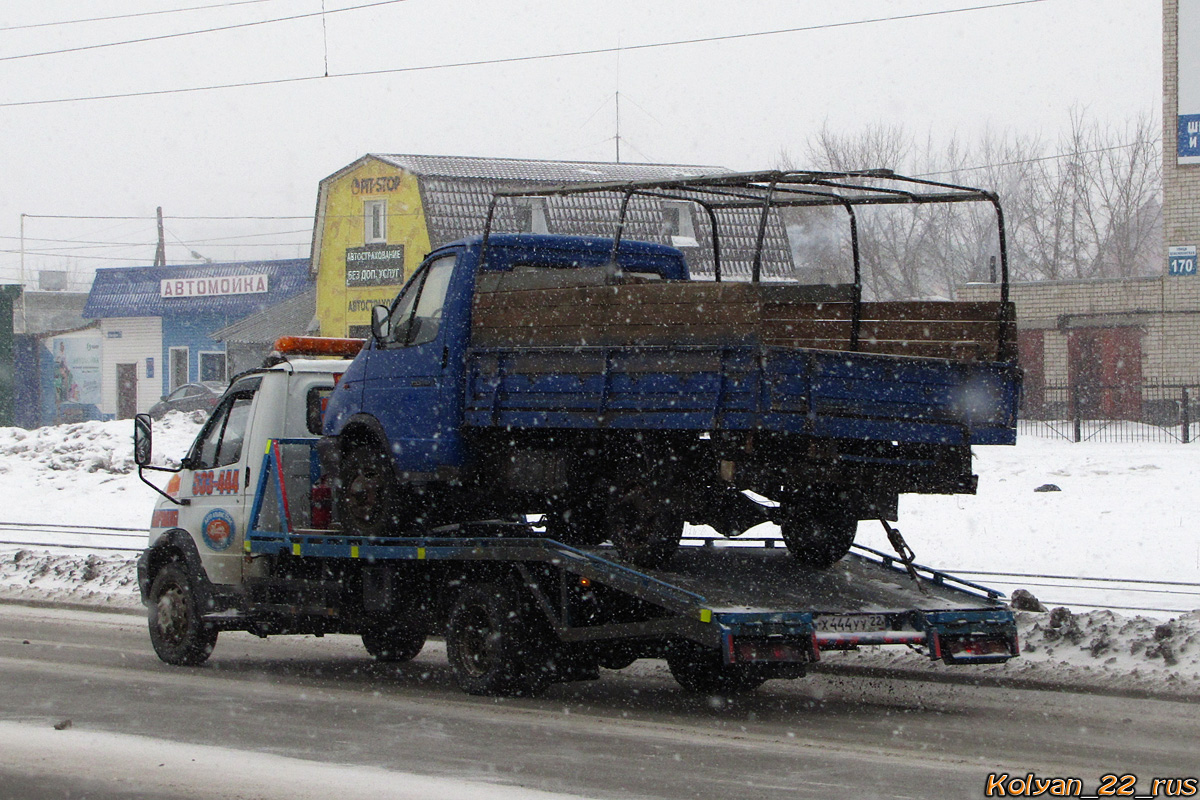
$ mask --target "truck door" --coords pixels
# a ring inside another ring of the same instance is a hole
[[[210,580],[219,584],[241,583],[242,543],[247,521],[247,461],[252,456],[245,444],[255,398],[262,381],[261,377],[248,377],[233,385],[215,409],[184,461],[181,476],[180,497],[190,497],[191,505],[180,508],[180,522],[192,535]]]
[[[456,427],[452,418],[454,382],[448,374],[449,351],[443,313],[457,257],[453,254],[435,258],[423,265],[405,287],[393,305],[386,337],[369,354],[365,371],[363,408],[383,425],[399,469],[406,472],[431,473],[454,458]]]

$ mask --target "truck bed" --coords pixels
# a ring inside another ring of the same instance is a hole
[[[469,426],[531,428],[650,428],[705,431],[761,429],[819,437],[957,445],[1014,444],[1020,372],[1008,363],[964,363],[941,359],[746,344],[673,346],[647,345],[508,347],[474,347],[469,351],[464,422]]]

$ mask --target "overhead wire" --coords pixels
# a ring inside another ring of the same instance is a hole
[[[2,102],[0,108],[5,108],[158,96],[230,89],[274,86],[330,79],[361,77],[532,62],[546,60],[606,54],[622,51],[635,51],[710,43],[900,21],[990,10],[1047,2],[1050,0],[1011,0],[1005,2],[934,11],[762,31],[691,38],[660,42],[602,47],[554,53],[527,55],[403,67],[386,68],[320,75],[301,76],[198,86],[46,99]]]
[[[109,21],[155,16],[256,4],[268,2],[278,2],[278,0],[233,0],[229,2],[181,8],[139,12],[98,17],[52,21],[0,27],[0,33],[9,31],[24,30],[48,27]]]
[[[930,177],[1007,166],[1015,166],[1023,164],[1068,158],[1081,155],[1095,154],[1147,144],[1157,144],[1162,140],[1157,137],[1149,142],[1136,141],[1122,144],[1087,150],[1078,150],[1043,156],[1032,157],[1005,162],[998,162],[990,164],[961,167],[937,171],[913,174],[913,177]]]
[[[77,46],[53,50],[4,56],[0,56],[0,62],[72,53],[200,35],[317,17],[323,17],[327,14],[333,14],[395,4],[407,0],[375,0],[369,3],[328,10],[324,10],[268,19],[238,23],[204,29],[162,34],[119,41]]]

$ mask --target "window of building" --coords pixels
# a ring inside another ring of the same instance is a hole
[[[384,198],[377,200],[369,200],[364,202],[364,242],[368,244],[377,243],[385,243],[387,239],[387,202]]]
[[[226,353],[214,351],[206,352],[201,351],[199,355],[199,381],[204,382],[217,382],[223,384],[227,381]]]
[[[169,390],[172,391],[180,386],[189,382],[189,347],[171,347],[169,351]]]
[[[514,210],[517,232],[539,233],[541,234],[548,233],[547,216],[547,202],[545,198],[517,198],[514,202]]]
[[[695,234],[692,213],[692,204],[685,201],[667,201],[662,204],[661,233],[673,247],[699,247]]]

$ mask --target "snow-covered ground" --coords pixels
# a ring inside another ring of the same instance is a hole
[[[157,495],[138,480],[132,452],[132,420],[50,426],[28,431],[18,428],[0,428],[0,485],[4,486],[0,521],[145,528]],[[204,415],[173,412],[153,425],[155,464],[178,464],[197,432]]]
[[[909,496],[901,499],[899,526],[922,563],[949,570],[994,571],[1200,583],[1200,537],[1186,521],[1200,492],[1200,445],[1072,443],[1026,437],[1015,447],[978,448],[976,466],[981,484],[977,496]],[[1200,695],[1200,611],[1136,615],[1078,608],[1050,613],[1019,613],[1023,657],[1000,667],[949,668],[930,664],[929,670],[990,674],[1082,685]],[[0,473],[6,490],[0,521],[143,528],[156,498],[138,479],[131,456],[131,422],[72,424],[33,431],[0,428]],[[0,544],[0,597],[94,604],[116,608],[138,608],[132,555]],[[1091,604],[1200,609],[1196,588],[1174,587],[1175,595],[1143,595],[1126,588],[1088,595]],[[155,455],[160,464],[181,457],[197,430],[198,420],[174,413],[155,425]],[[828,663],[925,668],[922,660],[905,650],[826,655]],[[1024,586],[1047,601],[1071,601],[1068,590],[1043,588],[1037,578],[1006,584],[981,576],[979,582],[1007,589]],[[880,525],[863,522],[859,542],[890,551]],[[762,526],[751,535],[777,535],[772,526]],[[1062,491],[1034,491],[1051,483]]]

